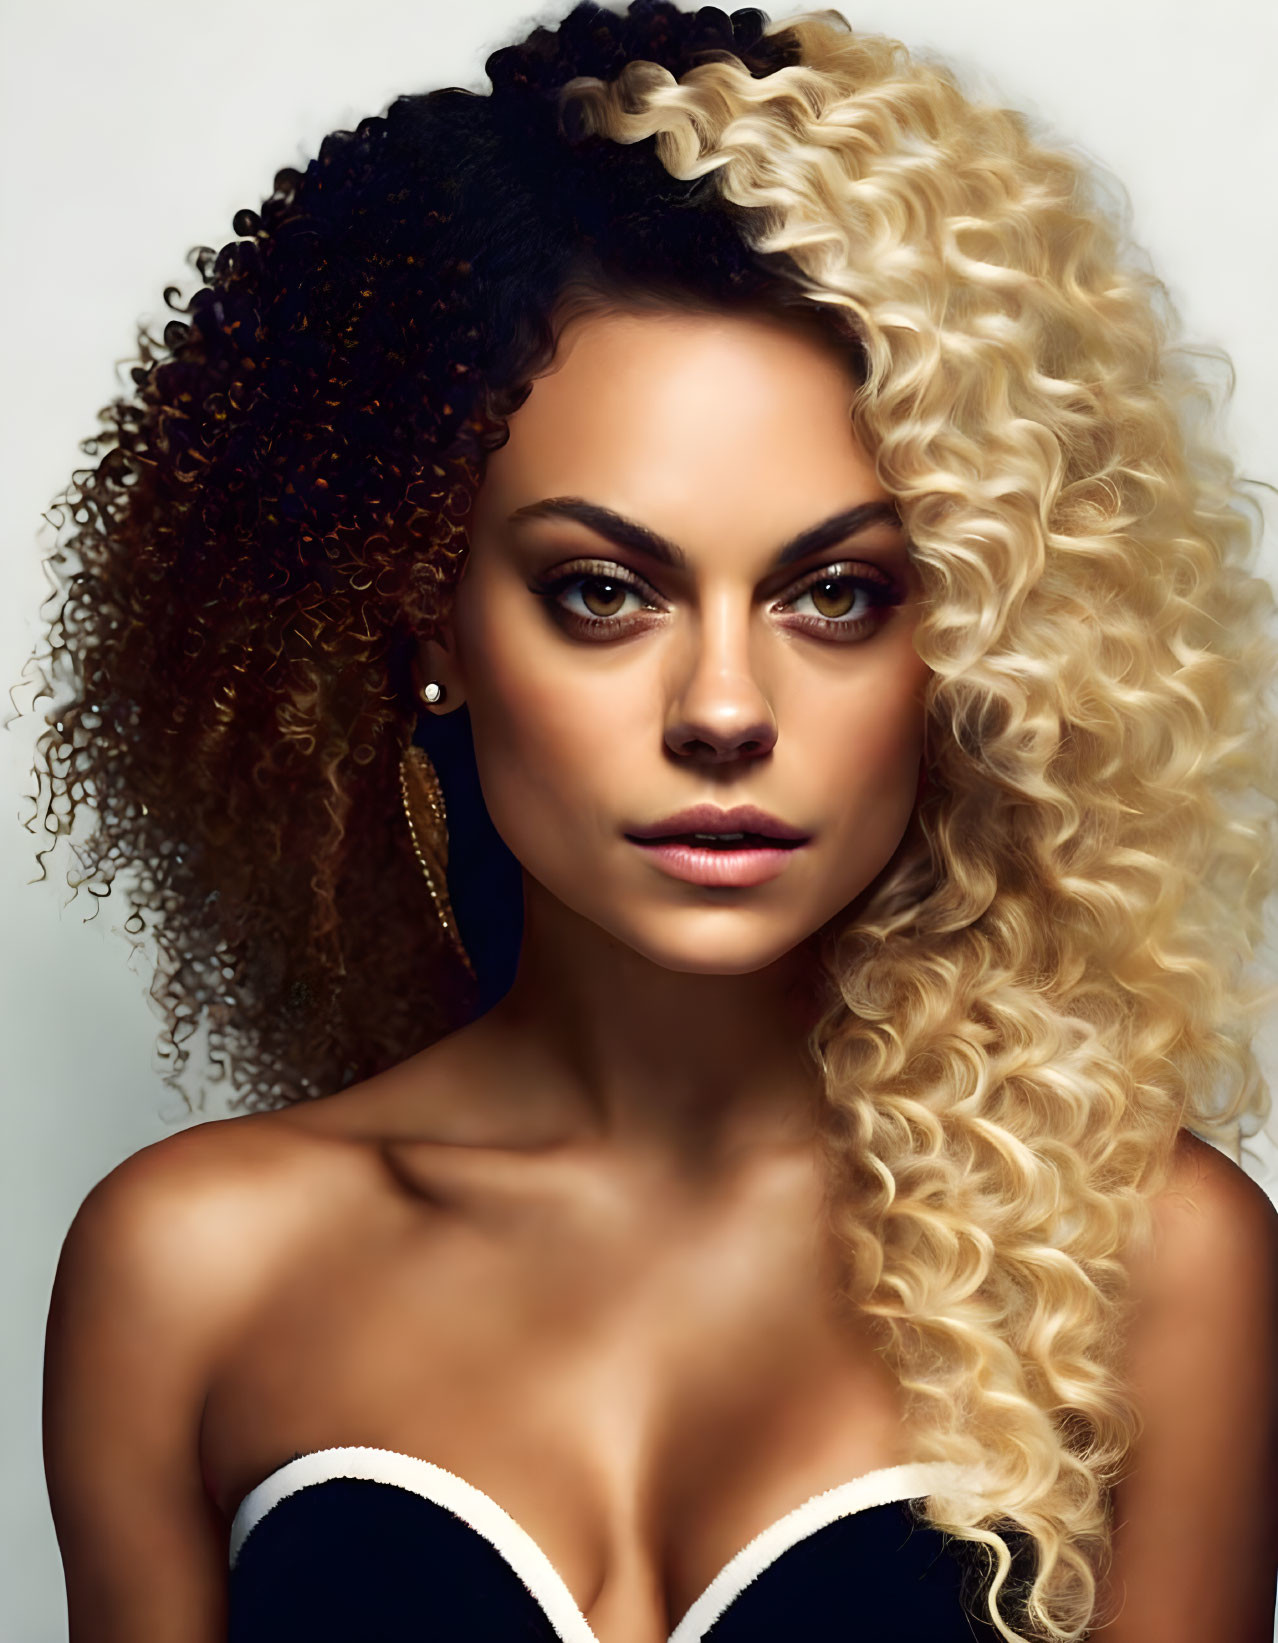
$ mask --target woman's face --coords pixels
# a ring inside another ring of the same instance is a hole
[[[919,594],[904,535],[848,420],[856,382],[838,356],[804,333],[764,318],[673,312],[596,313],[567,326],[553,366],[510,420],[510,441],[491,456],[473,510],[468,561],[457,591],[447,649],[426,645],[422,673],[446,683],[449,705],[468,702],[481,785],[496,828],[530,876],[559,901],[658,964],[682,972],[750,973],[795,947],[870,884],[896,850],[916,802],[923,735],[921,692],[928,672],[911,643]],[[748,806],[761,817],[723,815]]]

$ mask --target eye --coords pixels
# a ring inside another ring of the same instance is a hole
[[[630,630],[637,615],[664,609],[654,590],[620,565],[602,561],[582,561],[559,568],[555,573],[532,582],[531,589],[541,597],[556,620],[579,632],[595,632],[609,637]]]
[[[903,593],[894,581],[870,566],[843,563],[823,567],[803,582],[797,592],[777,604],[773,609],[793,612],[798,619],[796,625],[823,636],[843,640],[860,638],[874,629],[883,621],[890,610],[902,602]]]
[[[638,591],[626,582],[612,577],[596,576],[582,576],[574,579],[561,589],[563,607],[574,614],[596,619],[605,619],[625,614],[626,599],[640,599]]]

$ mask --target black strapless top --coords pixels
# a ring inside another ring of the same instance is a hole
[[[235,1514],[230,1538],[229,1643],[573,1643],[600,1643],[559,1573],[529,1534],[491,1498],[453,1473],[425,1460],[376,1447],[336,1447],[295,1457],[247,1494]],[[882,1468],[812,1497],[765,1529],[733,1557],[679,1620],[667,1643],[993,1643],[998,1635],[989,1622],[968,1614],[959,1598],[963,1570],[951,1537],[911,1516],[908,1504],[959,1475],[947,1462],[931,1462]]]

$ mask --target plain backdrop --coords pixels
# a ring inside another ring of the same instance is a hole
[[[396,94],[449,83],[483,90],[486,53],[568,7],[533,9],[504,0],[226,0],[127,0],[0,0],[0,287],[3,297],[0,457],[0,682],[9,690],[40,634],[41,562],[54,537],[43,515],[76,466],[98,409],[122,389],[139,319],[164,323],[163,287],[195,287],[184,253],[194,244],[224,245],[237,208],[260,205],[279,166],[306,164],[326,132],[382,110]],[[869,0],[844,12],[855,26],[888,33],[951,62],[972,91],[1023,108],[1049,136],[1091,156],[1127,188],[1134,238],[1168,285],[1190,340],[1227,349],[1237,373],[1223,431],[1248,477],[1278,481],[1278,335],[1272,308],[1278,245],[1278,8],[1269,0],[1072,0],[1068,7],[1039,0]],[[0,887],[3,1144],[0,1148],[0,1242],[5,1284],[0,1365],[0,1637],[7,1643],[57,1643],[66,1636],[60,1564],[45,1495],[38,1430],[43,1324],[60,1242],[86,1190],[126,1155],[193,1118],[166,1085],[152,1048],[159,1023],[147,998],[150,957],[123,932],[127,904],[70,897],[61,856],[46,883],[35,882],[29,767],[38,723],[26,687],[12,698],[21,713],[0,737]],[[1250,1142],[1243,1165],[1278,1198],[1278,1156],[1271,1133]],[[1265,574],[1278,570],[1272,493],[1260,493],[1270,510]],[[1278,1045],[1268,1028],[1262,1044],[1271,1081]],[[212,1091],[203,1116],[224,1112]]]

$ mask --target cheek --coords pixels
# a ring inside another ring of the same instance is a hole
[[[923,709],[909,683],[893,679],[888,687],[874,695],[864,714],[858,719],[851,736],[866,770],[872,771],[880,781],[894,785],[903,782],[913,785],[916,781],[923,740]]]
[[[585,669],[542,622],[520,611],[518,644],[510,642],[515,626],[501,624],[499,602],[493,599],[465,630],[467,695],[481,787],[495,827],[515,855],[536,874],[538,863],[563,854],[572,857],[582,835],[616,831],[619,807],[624,809],[623,776],[643,733],[645,692],[636,680],[619,667]]]
[[[827,800],[840,821],[840,830],[862,850],[887,860],[899,843],[916,803],[924,737],[924,711],[921,694],[930,672],[911,647],[883,657],[884,666],[866,672],[820,716],[819,745],[807,751],[814,768],[827,770]]]

